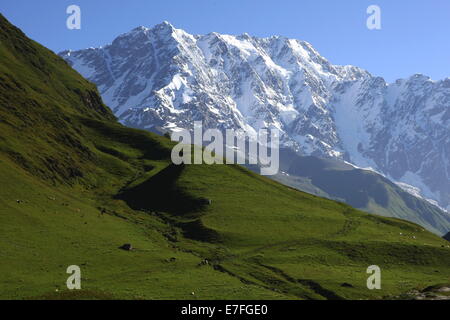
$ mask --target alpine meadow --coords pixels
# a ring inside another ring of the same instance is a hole
[[[1,16],[0,25],[0,299],[364,299],[394,299],[411,298],[413,291],[448,286],[450,275],[450,247],[448,241],[414,223],[360,211],[342,203],[293,189],[238,165],[172,164],[170,154],[175,142],[151,132],[126,127],[118,122],[108,107],[104,105],[95,85],[86,80],[57,55],[30,39]],[[367,290],[367,267],[377,264],[382,270],[382,286],[380,290]],[[66,289],[67,268],[76,264],[82,269],[81,290]],[[126,251],[123,244],[132,244]]]

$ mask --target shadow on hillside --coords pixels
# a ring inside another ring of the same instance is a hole
[[[121,143],[125,145],[141,151],[145,159],[159,160],[170,159],[170,149],[160,143],[156,138],[152,138],[151,133],[118,125],[84,118],[80,118],[83,124],[93,129],[96,133],[101,135],[109,140]]]
[[[202,198],[194,198],[178,187],[177,182],[186,166],[170,164],[158,173],[144,182],[138,185],[120,192],[116,198],[123,200],[133,209],[137,210],[168,213],[170,216],[164,215],[163,218],[182,229],[184,236],[196,240],[210,242],[218,242],[220,237],[216,231],[205,227],[201,219],[202,212],[208,204]]]

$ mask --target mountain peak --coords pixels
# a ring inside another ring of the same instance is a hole
[[[139,26],[131,30],[131,32],[136,32],[145,31],[149,30],[149,29],[143,26]]]
[[[173,27],[173,26],[169,21],[165,20],[159,24],[161,25],[168,26]]]
[[[163,21],[163,22],[157,24],[150,28],[143,26],[139,26],[131,30],[130,32],[124,34],[128,34],[138,32],[145,32],[151,30],[167,30],[171,31],[176,29],[171,23],[167,21]]]
[[[408,79],[411,81],[419,81],[423,82],[428,81],[432,81],[430,77],[421,73],[417,73],[413,75]]]
[[[165,31],[169,31],[171,32],[175,30],[176,29],[171,23],[167,21],[164,21],[160,23],[155,25],[152,29],[151,27],[152,30]]]

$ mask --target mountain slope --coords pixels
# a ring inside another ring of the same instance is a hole
[[[118,37],[112,43],[100,48],[62,52],[61,56],[85,77],[98,85],[102,97],[122,122],[130,126],[156,131],[165,131],[177,128],[192,128],[192,120],[203,120],[205,128],[239,128],[251,133],[262,127],[274,127],[281,130],[283,144],[303,154],[339,158],[364,168],[370,167],[390,178],[421,188],[422,196],[435,200],[444,208],[450,205],[450,107],[450,79],[435,82],[423,75],[416,75],[390,84],[357,67],[333,65],[324,58],[307,42],[276,36],[268,38],[251,37],[247,34],[234,36],[212,33],[205,35],[192,35],[165,22],[150,29],[140,27]]]
[[[292,187],[320,196],[342,201],[356,208],[369,212],[386,216],[401,218],[418,224],[440,235],[447,233],[450,228],[450,215],[424,200],[412,195],[382,176],[372,171],[359,169],[352,166],[333,159],[321,159],[313,156],[302,157],[287,149],[282,149],[279,156],[283,160],[280,166],[281,173],[275,176],[274,179]]]
[[[449,241],[450,241],[450,232],[446,234],[443,238]]]
[[[193,299],[192,293],[198,299],[334,299],[379,298],[399,294],[415,287],[421,288],[448,281],[450,267],[450,249],[446,241],[409,222],[366,214],[340,203],[303,193],[257,175],[239,166],[217,165],[197,165],[173,166],[170,161],[171,141],[148,132],[127,128],[115,122],[96,94],[95,88],[75,73],[61,60],[46,49],[30,40],[0,16],[0,77],[6,80],[0,89],[0,204],[0,274],[1,298],[40,298],[44,299],[85,298]],[[380,291],[366,290],[367,266],[378,264],[383,270],[383,285]],[[76,264],[82,268],[82,291],[65,290],[67,266]],[[135,250],[125,251],[118,248],[125,243],[131,243]]]

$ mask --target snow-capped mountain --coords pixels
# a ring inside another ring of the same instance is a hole
[[[202,120],[206,128],[240,128],[252,133],[263,127],[281,129],[283,145],[305,154],[339,158],[360,167],[369,167],[396,181],[419,188],[423,196],[437,201],[442,207],[450,208],[450,78],[438,82],[422,75],[416,75],[391,84],[358,67],[333,65],[324,58],[307,42],[282,37],[258,38],[246,34],[235,36],[212,33],[205,35],[192,35],[165,22],[152,28],[140,27],[118,37],[110,44],[103,47],[74,51],[65,51],[59,54],[85,77],[96,83],[104,100],[124,124],[159,132],[182,128],[193,128],[193,120]]]

